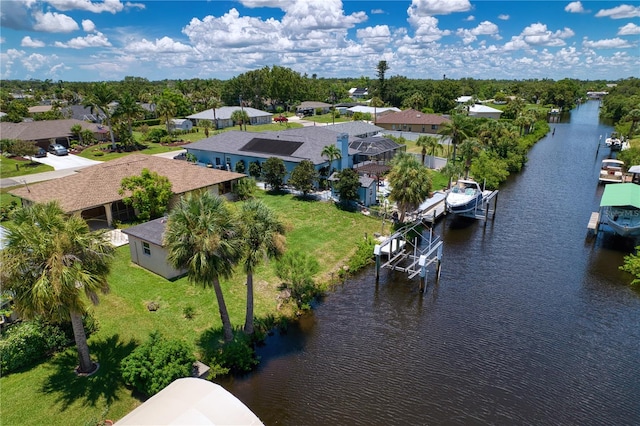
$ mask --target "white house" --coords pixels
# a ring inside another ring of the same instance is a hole
[[[468,114],[470,116],[481,118],[499,119],[503,111],[485,105],[475,104],[470,106],[469,105]]]
[[[250,107],[230,106],[223,106],[223,107],[215,109],[215,115],[213,109],[209,109],[187,116],[188,119],[195,120],[197,125],[201,125],[204,120],[209,121],[215,125],[211,126],[214,128],[220,129],[234,126],[234,122],[231,119],[232,113],[238,110],[243,110],[248,115],[251,125],[271,124],[272,122],[273,114]]]

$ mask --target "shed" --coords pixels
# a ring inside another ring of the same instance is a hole
[[[468,115],[481,118],[499,119],[503,111],[484,105],[474,104],[469,107],[468,111]]]
[[[170,120],[170,128],[173,130],[178,130],[189,131],[192,129],[193,125],[192,121],[188,119],[174,119]]]
[[[167,279],[172,279],[185,274],[187,270],[177,270],[172,267],[167,260],[168,251],[163,242],[163,237],[166,225],[166,218],[163,217],[125,229],[122,232],[128,235],[130,252],[132,262]]]

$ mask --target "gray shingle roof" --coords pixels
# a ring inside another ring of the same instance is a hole
[[[163,236],[166,226],[166,218],[164,217],[147,222],[122,230],[123,233],[154,244],[158,246],[163,246]]]
[[[33,140],[68,137],[72,136],[71,129],[75,124],[80,124],[85,129],[89,129],[95,133],[108,131],[108,127],[103,125],[100,129],[97,124],[74,119],[67,119],[63,120],[53,120],[13,123],[9,122],[0,122],[0,137],[4,139]]]
[[[263,111],[253,108],[249,107],[231,106],[225,106],[216,109],[215,118],[219,120],[226,120],[230,119],[233,112],[243,109],[247,113],[250,118],[257,117],[268,116],[272,116],[272,114],[268,112]],[[213,120],[214,118],[213,109],[208,109],[197,113],[187,116],[187,118],[192,119],[196,119]]]
[[[402,111],[391,114],[385,114],[377,119],[377,123],[386,124],[404,124],[427,125],[439,125],[450,120],[440,115],[423,113],[412,109]]]
[[[278,155],[283,161],[298,162],[307,159],[311,161],[316,165],[326,163],[327,159],[321,155],[323,148],[328,145],[336,144],[338,133],[329,129],[328,126],[310,126],[271,132],[254,132],[232,131],[226,132],[183,146],[188,152],[190,149],[197,150],[218,152],[245,156],[249,155],[260,158],[268,158],[276,155],[247,149],[247,145],[255,139],[260,139],[272,141],[287,141],[290,145],[301,143],[298,148],[289,155]],[[355,155],[356,151],[349,149],[349,155]],[[350,137],[350,141],[354,139]]]
[[[346,133],[350,136],[359,136],[377,133],[383,131],[384,129],[375,125],[362,121],[349,121],[351,122],[346,122],[334,124],[326,126],[326,128],[333,131],[337,133]]]

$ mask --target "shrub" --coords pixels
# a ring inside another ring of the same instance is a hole
[[[283,280],[282,288],[290,290],[291,297],[296,303],[299,309],[309,309],[311,300],[321,291],[314,281],[314,276],[319,270],[319,263],[315,258],[306,253],[295,251],[288,251],[276,264],[276,275]]]
[[[359,270],[372,263],[375,243],[375,239],[369,237],[359,242],[357,248],[356,252],[350,259],[348,263],[350,273],[351,272],[356,272]]]
[[[193,365],[196,360],[188,346],[183,342],[175,340],[168,340],[162,337],[159,332],[153,332],[147,341],[137,348],[121,362],[122,377],[126,384],[132,386],[142,393],[151,396],[157,393],[173,381],[179,378],[192,376]]]
[[[186,319],[193,319],[195,316],[195,310],[193,306],[189,305],[183,309],[183,314]]]
[[[173,140],[171,136],[167,135],[160,138],[160,142],[163,143],[172,143]]]
[[[225,369],[227,373],[245,373],[251,371],[259,362],[256,356],[251,343],[251,338],[243,333],[239,332],[234,334],[234,339],[230,342],[220,345],[215,351],[209,364],[216,366],[216,374],[226,374]]]
[[[255,179],[250,177],[248,177],[239,180],[236,184],[233,189],[234,195],[240,200],[245,200],[253,198],[255,194],[257,187]]]
[[[165,128],[155,128],[150,130],[149,130],[147,134],[145,136],[145,140],[157,143],[161,142],[162,138],[167,136],[168,134]]]
[[[6,332],[0,342],[0,352],[2,355],[0,362],[0,374],[4,375],[31,364],[38,360],[49,356],[53,353],[64,348],[70,342],[63,331],[58,327],[39,321],[30,321],[13,325]]]

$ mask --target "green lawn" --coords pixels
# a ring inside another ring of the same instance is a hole
[[[333,123],[348,122],[353,120],[347,116],[343,116],[332,118],[331,112],[326,114],[317,115],[305,117],[302,119],[309,121],[314,121],[318,123]]]
[[[0,155],[0,178],[8,178],[43,172],[52,171],[55,169],[50,166],[35,162],[32,162],[28,160],[18,160]]]
[[[89,425],[105,419],[117,420],[140,403],[140,399],[121,383],[118,368],[119,362],[155,329],[169,337],[183,339],[197,351],[197,339],[208,330],[221,327],[213,290],[194,286],[185,278],[170,282],[130,263],[128,245],[117,249],[115,262],[109,279],[112,292],[101,297],[101,303],[92,310],[100,325],[99,331],[89,338],[91,353],[100,363],[100,370],[91,378],[76,378],[72,371],[77,361],[74,347],[25,371],[0,378],[1,424],[12,425]],[[357,241],[367,233],[371,235],[380,229],[380,223],[377,219],[357,213],[343,212],[330,203],[299,200],[289,195],[269,195],[261,192],[260,198],[277,211],[289,229],[287,236],[289,248],[313,253],[321,263],[321,279],[326,280],[355,249]],[[278,282],[270,264],[257,269],[254,280],[256,292],[255,310],[257,318],[277,313]],[[241,272],[222,284],[232,323],[235,327],[243,325],[246,294],[245,277]],[[192,306],[196,313],[193,319],[185,319],[182,312],[186,306]],[[160,309],[150,313],[145,307],[150,300],[159,303]]]

